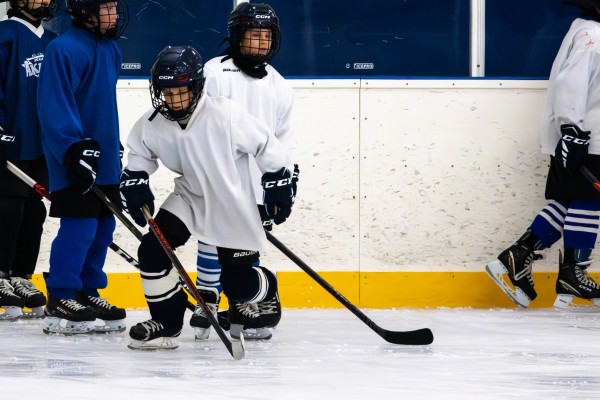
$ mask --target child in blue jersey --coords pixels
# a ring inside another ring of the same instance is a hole
[[[99,296],[98,290],[107,287],[107,278],[103,268],[108,248],[111,242],[115,225],[114,216],[103,205],[90,188],[96,184],[115,204],[119,204],[120,147],[116,91],[116,86],[121,64],[121,52],[115,41],[121,34],[127,22],[126,6],[123,0],[112,1],[100,0],[67,0],[67,9],[73,18],[72,27],[48,46],[38,89],[38,109],[49,174],[49,184],[53,198],[50,209],[50,216],[60,218],[60,228],[51,246],[49,275],[45,278],[48,294],[44,332],[64,334],[87,333],[94,331],[124,331],[125,310],[111,305]],[[94,325],[96,318],[102,324]],[[69,321],[66,325],[61,320]]]
[[[7,20],[0,22],[0,219],[2,226],[0,233],[0,308],[6,310],[0,317],[8,320],[23,315],[23,307],[33,310],[27,316],[42,316],[46,298],[30,281],[36,266],[46,212],[42,199],[37,193],[8,170],[6,160],[11,162],[43,185],[47,185],[47,170],[44,158],[41,135],[37,114],[37,90],[39,73],[44,59],[44,53],[48,44],[56,35],[44,29],[41,22],[52,18],[60,5],[59,0],[11,0]]]

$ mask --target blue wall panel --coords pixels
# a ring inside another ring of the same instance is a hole
[[[285,77],[370,77],[377,76],[437,78],[469,76],[470,0],[270,0],[281,20],[283,41],[281,49],[273,64]],[[486,0],[486,13],[486,77],[525,78],[547,78],[553,59],[570,24],[581,12],[575,7],[566,5],[560,0]],[[123,50],[123,77],[147,77],[156,54],[166,45],[193,45],[206,60],[223,52],[227,46],[221,42],[227,37],[226,22],[234,0],[129,0],[130,23],[120,43]],[[61,33],[70,26],[70,17],[62,12],[59,17],[47,24],[50,29]]]

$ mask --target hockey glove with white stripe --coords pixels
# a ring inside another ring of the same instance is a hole
[[[265,208],[268,217],[272,218],[275,224],[281,224],[288,218],[291,213],[291,209],[295,199],[295,194],[294,183],[292,177],[292,173],[286,168],[281,168],[278,172],[266,173],[262,176],[262,185],[264,190],[263,201]]]
[[[66,168],[67,178],[73,186],[80,187],[84,190],[83,193],[87,193],[95,183],[98,167],[98,163],[100,155],[100,149],[99,144],[96,140],[88,139],[84,139],[72,144],[68,149],[64,158],[64,164]]]
[[[577,125],[571,124],[563,124],[561,127],[561,132],[562,136],[555,150],[555,157],[566,170],[571,174],[577,172],[585,160],[588,154],[588,148],[590,137],[590,131],[582,131]]]
[[[7,163],[6,165],[7,157],[7,148],[13,144],[15,140],[15,136],[11,133],[9,131],[5,130],[0,126],[0,172],[3,172],[7,170]]]
[[[147,205],[150,211],[151,215],[154,215],[154,197],[149,186],[149,176],[147,172],[143,171],[131,171],[126,169],[122,171],[120,179],[120,192],[124,210],[130,214],[135,223],[142,227],[147,224],[141,209],[142,205]]]

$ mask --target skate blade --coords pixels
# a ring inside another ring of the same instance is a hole
[[[554,303],[554,308],[558,311],[562,311],[588,313],[600,313],[600,299],[585,299],[574,296],[575,295],[559,294]]]
[[[94,329],[94,325],[93,321],[70,321],[54,317],[50,317],[46,316],[44,320],[45,324],[42,331],[46,334],[62,335],[66,336],[93,333]]]
[[[230,330],[230,336],[234,339],[240,339],[240,334],[242,334],[245,340],[255,341],[258,340],[268,340],[272,338],[272,333],[271,329],[267,328],[246,329],[242,329],[242,325],[232,324]]]
[[[485,268],[486,272],[498,287],[518,306],[522,308],[527,308],[531,300],[529,298],[523,291],[521,288],[513,286],[508,275],[508,270],[498,259],[487,264]]]
[[[94,332],[100,334],[120,333],[126,331],[126,325],[124,320],[113,320],[115,321],[107,320],[99,320],[97,319],[94,326]]]
[[[0,307],[0,320],[11,321],[13,321],[19,318],[23,315],[23,310],[19,307],[7,306],[5,307]]]
[[[25,319],[36,319],[43,318],[44,316],[44,306],[38,306],[40,307],[27,308],[23,308],[23,313],[22,318]]]
[[[203,341],[208,339],[210,334],[211,329],[209,328],[202,328],[194,327],[195,340],[198,341]]]
[[[179,343],[175,338],[169,337],[162,337],[153,340],[147,341],[143,341],[132,339],[129,343],[127,347],[132,350],[141,351],[171,350],[178,349]]]

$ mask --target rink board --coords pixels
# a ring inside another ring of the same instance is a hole
[[[364,273],[348,272],[321,272],[321,276],[350,301],[357,306],[365,308],[397,308],[471,307],[478,308],[503,307],[514,307],[513,303],[507,298],[484,272],[368,272]],[[278,272],[279,287],[282,304],[284,308],[332,308],[343,306],[304,272]],[[140,277],[138,273],[109,273],[109,287],[101,292],[109,301],[127,308],[146,308]],[[558,273],[542,272],[533,274],[538,297],[529,306],[537,309],[551,307],[555,299],[555,284]],[[37,286],[45,291],[45,286],[41,274],[35,274],[34,281]],[[597,282],[600,278],[600,273],[590,273]],[[224,309],[228,304],[225,298],[221,303]],[[190,273],[191,278],[195,281],[195,274]]]

